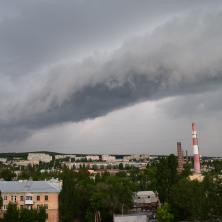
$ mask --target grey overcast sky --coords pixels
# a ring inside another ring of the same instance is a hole
[[[201,154],[206,155],[222,156],[221,146],[222,128],[222,0],[160,0],[19,0],[0,0],[0,152],[44,150],[71,153],[138,153],[161,154],[176,153],[176,141],[181,141],[185,149],[192,153],[191,142],[191,122],[195,121],[198,126],[200,149]]]

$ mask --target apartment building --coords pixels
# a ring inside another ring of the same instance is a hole
[[[86,157],[87,161],[99,161],[100,159],[99,155],[87,155]]]
[[[111,162],[115,161],[116,159],[116,157],[115,156],[107,155],[103,154],[105,155],[102,155],[102,161]]]
[[[30,161],[36,161],[47,162],[47,163],[51,161],[52,161],[52,156],[48,154],[42,153],[29,153],[27,159]]]
[[[0,181],[0,189],[3,200],[3,210],[7,210],[8,204],[11,202],[17,204],[18,208],[26,208],[28,209],[37,208],[40,206],[45,206],[47,210],[48,216],[48,222],[59,222],[59,212],[58,214],[59,206],[59,195],[61,188],[61,184],[58,182],[52,181],[54,182],[48,181]]]

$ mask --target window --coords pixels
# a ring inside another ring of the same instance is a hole
[[[48,201],[48,195],[45,195],[45,201]]]
[[[14,196],[14,202],[16,202],[16,196]]]
[[[26,196],[26,200],[32,200],[32,196]]]
[[[7,210],[7,205],[4,205],[3,208],[5,210]]]
[[[37,196],[37,201],[40,201],[40,196]]]
[[[4,199],[5,200],[7,200],[7,196],[5,194]]]
[[[20,196],[20,201],[24,201],[24,196]]]
[[[13,196],[11,196],[11,201],[13,201]]]
[[[147,197],[150,198],[150,196]]]
[[[46,209],[47,211],[48,207],[48,204],[44,204],[44,206]]]

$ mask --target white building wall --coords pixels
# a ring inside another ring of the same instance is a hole
[[[52,160],[52,156],[48,154],[42,153],[29,153],[27,159],[30,161],[35,161],[50,162]]]
[[[114,222],[148,222],[148,219],[146,215],[114,215]]]

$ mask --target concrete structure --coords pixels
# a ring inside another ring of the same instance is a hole
[[[192,181],[197,180],[195,181],[202,182],[204,178],[205,177],[201,174],[192,174],[194,175],[190,175],[189,178],[191,181]]]
[[[177,142],[177,150],[178,162],[178,166],[177,170],[179,174],[180,173],[183,171],[184,167],[184,157],[183,150],[181,144],[181,142]]]
[[[75,159],[76,155],[72,154],[63,154],[65,155],[61,154],[62,155],[57,154],[59,155],[55,155],[55,159],[62,159],[67,158],[71,158]]]
[[[87,155],[86,157],[87,161],[99,161],[100,159],[101,158],[97,155]]]
[[[61,183],[58,181],[0,181],[0,187],[1,193],[3,200],[3,210],[7,210],[7,207],[10,202],[16,203],[19,208],[26,208],[28,209],[37,208],[42,205],[46,207],[48,214],[48,222],[59,222],[59,216],[58,212],[59,206],[59,195],[61,188]]]
[[[129,214],[127,215],[114,215],[113,217],[113,221],[116,222],[148,222],[148,218],[147,215],[143,214]]]
[[[159,203],[159,199],[157,195],[157,194],[152,191],[140,191],[136,193],[135,192],[133,199],[134,208],[141,208],[143,210],[156,209],[158,207]]]
[[[194,173],[200,174],[201,173],[200,164],[200,159],[199,150],[198,143],[197,132],[197,128],[195,123],[192,123],[192,140],[193,146],[194,162]]]
[[[111,162],[115,161],[116,160],[115,156],[107,155],[102,155],[102,161]]]
[[[52,156],[48,154],[42,153],[29,153],[27,159],[30,161],[36,161],[47,162],[47,163],[51,161],[52,161]]]
[[[13,164],[16,164],[18,166],[24,166],[33,165],[31,166],[35,165],[38,165],[39,163],[39,161],[37,160],[17,160],[19,161],[14,161]]]
[[[6,163],[7,162],[7,158],[0,158],[0,162],[2,163]]]
[[[133,154],[129,156],[124,156],[123,159],[125,161],[138,161],[149,160],[150,156],[147,154]]]

